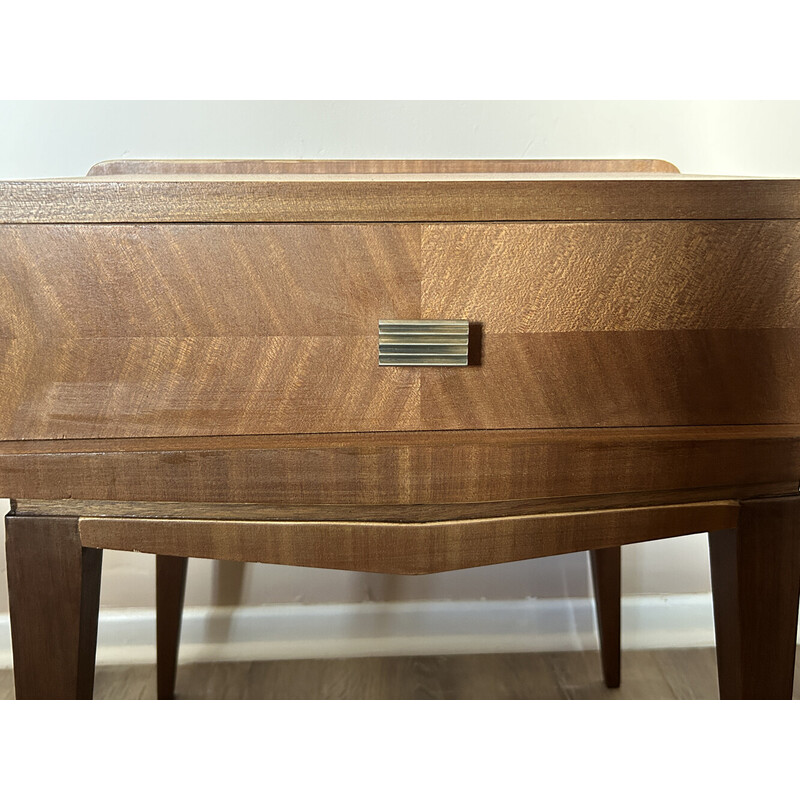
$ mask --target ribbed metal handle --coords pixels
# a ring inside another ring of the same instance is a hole
[[[379,320],[379,365],[392,366],[466,366],[468,362],[468,350],[469,324],[467,320]]]

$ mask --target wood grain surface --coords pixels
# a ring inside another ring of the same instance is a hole
[[[758,222],[451,225],[0,225],[0,364],[7,379],[0,386],[0,437],[4,439],[106,438],[412,430],[792,423],[800,420],[800,229],[797,222]],[[458,369],[377,366],[377,320],[383,318],[468,318],[481,330],[476,364]]]
[[[174,699],[175,684],[188,563],[188,558],[162,555],[157,555],[156,560],[156,606],[158,694],[158,699]]]
[[[797,487],[795,482],[738,486],[717,486],[694,489],[680,489],[649,492],[623,492],[613,494],[569,497],[532,498],[527,500],[400,505],[331,504],[309,505],[267,505],[259,503],[216,503],[61,499],[57,500],[15,499],[11,501],[12,513],[18,516],[125,517],[155,519],[218,519],[252,521],[358,521],[381,522],[424,522],[529,515],[538,513],[579,511],[735,500],[757,497],[783,496],[793,493]]]
[[[421,293],[424,316],[435,318],[465,318],[482,322],[484,335],[565,332],[796,328],[800,325],[800,223],[719,221],[699,223],[642,222],[636,223],[439,224],[422,226]]]
[[[246,159],[204,160],[158,160],[121,159],[100,162],[92,166],[87,174],[90,176],[148,174],[258,174],[403,173],[436,173],[577,172],[609,172],[678,173],[677,167],[669,162],[657,159],[453,159],[398,159],[318,160],[312,159],[292,160]]]
[[[683,534],[736,526],[739,504],[728,502],[550,514],[486,519],[420,523],[323,522],[148,519],[103,517],[79,518],[78,526],[83,546],[160,554],[398,574],[425,574],[676,536]]]
[[[610,688],[620,687],[621,677],[621,547],[613,547],[590,550],[590,561],[595,601],[595,608],[600,646],[602,667],[605,685]]]
[[[4,288],[0,309],[0,336],[18,338],[28,335],[38,339],[236,338],[334,336],[377,336],[378,318],[406,317],[420,312],[420,225],[94,225],[0,226],[0,272]]]
[[[800,180],[683,177],[662,163],[631,162],[631,172],[543,174],[541,164],[439,163],[243,163],[100,165],[89,179],[0,182],[0,495],[29,498],[12,508],[9,558],[16,647],[22,641],[22,664],[46,661],[47,636],[55,636],[68,668],[36,680],[58,693],[87,694],[99,588],[99,548],[127,549],[185,560],[187,556],[420,575],[737,526],[741,499],[786,493],[794,504],[800,467]],[[768,541],[752,514],[733,540],[713,540],[728,693],[767,694],[773,682],[786,694],[799,588],[795,515]],[[469,367],[461,369],[378,368],[378,318],[469,318],[474,332]],[[783,665],[768,675],[753,657],[763,644]],[[213,518],[216,503],[239,509],[246,519]],[[255,520],[253,514],[288,506],[290,519]],[[781,625],[772,625],[759,609],[763,593]],[[167,502],[171,513],[152,520],[141,512]],[[194,503],[205,503],[198,518],[184,518]],[[614,639],[613,607],[602,618]],[[607,662],[607,678],[616,681],[616,663]],[[70,509],[95,516],[55,516]],[[176,615],[168,639],[174,652]],[[164,672],[163,694],[174,675]]]
[[[16,517],[12,515],[5,519],[9,601],[16,695],[17,699],[92,699],[99,605],[102,550],[84,548],[80,543],[77,519],[65,517]]]
[[[452,432],[119,440],[51,441],[0,443],[0,496],[23,498],[223,503],[385,505],[475,503],[589,496],[645,492],[653,504],[660,492],[670,493],[672,503],[692,499],[681,493],[715,487],[732,497],[775,493],[770,484],[786,484],[796,491],[800,466],[800,426],[718,426],[710,428],[591,429],[538,431],[466,431]]]
[[[711,531],[709,542],[720,693],[721,699],[790,699],[792,695],[800,593],[800,494],[789,497],[742,502],[737,529]]]
[[[800,181],[794,179],[716,178],[675,174],[505,173],[501,175],[476,173],[425,175],[395,174],[373,175],[202,175],[123,175],[73,179],[0,182],[0,223],[327,222],[635,220],[800,219]]]

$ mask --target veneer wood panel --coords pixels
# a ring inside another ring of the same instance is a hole
[[[8,340],[0,348],[0,362],[9,378],[0,387],[0,435],[6,439],[107,438],[410,430],[790,423],[800,419],[800,331],[775,329],[758,331],[612,332],[484,336],[482,366],[456,369],[378,367],[376,337],[153,338],[109,339]]]
[[[796,426],[720,427],[707,428],[601,429],[533,431],[463,431],[455,432],[158,439],[13,442],[0,443],[0,492],[1,496],[55,499],[246,503],[306,505],[329,504],[374,505],[472,503],[587,496],[634,492],[670,492],[715,487],[749,487],[784,482],[796,488],[800,469],[800,428]]]
[[[0,223],[304,222],[396,222],[552,220],[637,220],[800,219],[800,193],[796,179],[709,178],[671,174],[641,176],[592,174],[548,175],[509,173],[499,177],[491,174],[459,175],[310,175],[162,176],[114,176],[95,178],[0,182]]]
[[[13,341],[0,356],[3,372],[11,377],[0,388],[0,436],[7,439],[51,439],[83,437],[109,438],[139,436],[293,433],[419,428],[418,370],[378,369],[376,337],[319,337],[280,337],[116,338]]]
[[[0,274],[4,290],[0,297],[0,337],[94,339],[295,336],[376,336],[378,318],[418,318],[420,299],[420,225],[0,225]]]
[[[316,522],[201,520],[114,518],[79,518],[78,526],[84,547],[121,549],[162,554],[399,574],[424,574],[597,548],[735,526],[738,515],[738,502],[715,503],[549,514],[491,519],[420,523]]]
[[[729,220],[697,223],[645,222],[612,223],[458,224],[423,225],[422,230],[422,314],[434,318],[463,318],[480,321],[485,335],[517,333],[782,328],[800,327],[800,223],[783,221],[734,222]]]
[[[797,490],[797,481],[789,483],[763,484],[744,486],[727,486],[652,492],[635,492],[579,497],[538,498],[527,500],[439,504],[383,505],[326,504],[309,506],[287,505],[270,506],[256,503],[201,503],[104,501],[15,499],[12,503],[13,513],[18,516],[127,517],[155,519],[182,519],[312,521],[424,522],[527,515],[539,513],[579,511],[734,500],[754,497],[785,496]]]
[[[93,165],[87,174],[91,176],[130,174],[318,174],[345,173],[443,173],[568,172],[635,172],[678,173],[679,169],[669,162],[657,159],[516,159],[502,160],[453,159],[319,160],[308,159],[294,160],[229,159],[223,160],[151,160],[123,159],[103,161]]]
[[[432,430],[452,428],[539,428],[677,425],[734,425],[794,422],[800,420],[800,329],[775,329],[761,330],[608,331],[483,335],[481,367],[424,372],[420,386],[422,427]]]
[[[8,290],[0,295],[0,365],[9,379],[0,384],[0,437],[7,439],[105,438],[411,430],[786,423],[800,420],[800,280],[797,222],[671,223],[487,225],[302,225],[0,226],[0,270]],[[466,316],[481,328],[478,362],[464,369],[378,367],[376,353],[377,319]]]
[[[377,226],[0,226],[0,269],[9,289],[0,300],[0,362],[7,379],[0,387],[0,437],[12,439],[181,434],[200,435],[419,427],[417,371],[378,369],[376,335],[378,318],[419,318],[419,226]]]

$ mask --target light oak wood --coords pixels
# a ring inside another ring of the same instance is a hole
[[[0,182],[0,223],[329,222],[628,220],[800,219],[800,184],[794,179],[719,178],[670,174],[533,174],[507,173],[499,175],[477,173],[425,175],[202,175],[123,175],[61,180]]]
[[[425,574],[611,546],[735,526],[738,514],[738,503],[728,502],[548,514],[488,519],[421,523],[254,521],[163,519],[98,517],[79,518],[78,527],[83,546],[236,561],[272,563],[396,574]]]
[[[164,439],[57,441],[0,443],[0,496],[21,498],[308,505],[428,505],[516,501],[527,499],[568,498],[646,492],[652,505],[666,492],[670,502],[691,501],[695,490],[727,487],[728,498],[774,494],[775,483],[796,492],[800,467],[800,426],[775,426],[599,429],[535,431],[467,431],[455,432]]]
[[[149,160],[123,159],[99,162],[90,168],[88,176],[147,174],[271,174],[404,173],[435,173],[576,172],[633,172],[678,173],[677,167],[669,162],[657,159],[459,159],[446,159],[315,160],[311,159],[293,160],[242,159],[216,160]]]

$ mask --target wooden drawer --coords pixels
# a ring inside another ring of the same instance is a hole
[[[800,269],[800,223],[794,220],[736,221],[616,221],[612,222],[267,224],[8,224],[0,226],[0,438],[6,440],[475,429],[788,423],[800,421]],[[468,318],[473,325],[474,363],[464,368],[378,367],[377,323],[380,318]]]

